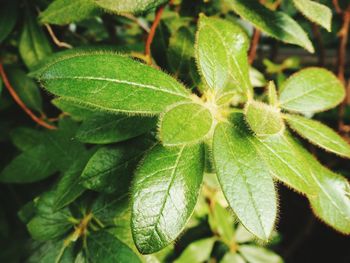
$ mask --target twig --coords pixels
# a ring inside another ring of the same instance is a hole
[[[261,34],[260,30],[259,30],[255,28],[253,34],[251,44],[249,51],[248,60],[250,64],[252,64],[256,56],[257,49],[259,42]]]
[[[59,47],[71,49],[72,47],[71,45],[65,42],[60,41],[56,36],[54,32],[49,24],[44,24],[51,38],[55,44]]]
[[[152,64],[151,46],[156,30],[157,27],[161,19],[161,17],[165,7],[165,5],[163,5],[159,7],[156,12],[155,18],[151,27],[146,41],[145,48],[145,54],[148,59],[148,63],[151,64]]]
[[[338,0],[332,0],[334,7],[335,7],[335,11],[339,14],[343,13],[342,12],[342,10],[339,4]]]
[[[350,3],[348,7],[348,8],[342,12],[343,18],[343,23],[341,29],[338,34],[340,38],[340,42],[338,52],[337,66],[338,64],[337,72],[339,80],[343,83],[344,86],[346,86],[345,74],[346,54],[346,49],[348,40],[350,23]],[[338,128],[341,133],[342,131],[343,133],[345,108],[347,104],[347,96],[349,96],[348,92],[346,92],[346,96],[339,108],[338,117]]]
[[[17,94],[13,87],[11,85],[3,68],[3,66],[0,62],[0,74],[4,84],[7,89],[14,100],[24,111],[33,121],[42,126],[48,129],[56,129],[56,127],[49,124],[45,122],[35,115],[24,103]]]
[[[150,28],[144,23],[139,19],[131,14],[125,13],[121,14],[120,15],[134,22],[142,29],[146,32],[148,33],[150,32]]]

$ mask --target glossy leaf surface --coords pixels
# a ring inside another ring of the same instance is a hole
[[[199,25],[197,33],[196,46],[196,54],[199,70],[205,81],[209,89],[212,89],[219,93],[218,98],[226,93],[239,90],[244,94],[251,93],[252,89],[249,79],[249,68],[247,52],[249,45],[249,41],[247,36],[243,29],[237,24],[217,18],[209,18],[204,15],[200,16]]]
[[[183,231],[184,227],[192,213],[196,202],[202,180],[204,165],[204,156],[203,147],[199,145],[167,148],[159,145],[152,149],[146,156],[137,172],[132,191],[133,206],[132,207],[132,230],[135,243],[139,251],[144,254],[153,253],[165,247],[175,240],[179,234]]]
[[[82,53],[80,54],[68,55],[43,67],[39,79],[47,90],[58,96],[70,99],[76,103],[81,104],[104,111],[117,112],[123,112],[139,114],[157,114],[163,111],[167,106],[176,102],[189,100],[189,92],[179,83],[171,77],[160,71],[124,56],[114,54],[102,53]]]
[[[166,0],[125,0],[121,1],[107,0],[94,0],[97,5],[109,11],[110,11],[118,13],[137,13],[141,12],[146,11],[166,2]]]
[[[280,97],[279,99],[281,107],[286,110],[298,112],[315,112],[324,111],[334,107],[340,103],[344,99],[345,93],[343,86],[336,76],[326,69],[320,68],[309,68],[299,71],[288,78],[281,88]]]
[[[164,145],[171,146],[192,143],[201,141],[208,135],[212,128],[213,124],[213,118],[212,114],[209,109],[204,106],[200,104],[194,103],[188,103],[184,104],[178,104],[171,108],[162,116],[160,124],[160,139]]]
[[[290,127],[300,135],[314,144],[326,150],[334,153],[344,157],[350,158],[350,145],[339,135],[333,130],[320,122],[296,115],[286,115],[287,121]]]
[[[326,6],[315,1],[307,0],[293,0],[294,3],[297,9],[305,16],[312,21],[320,25],[326,29],[327,31],[331,31],[331,27],[332,13],[331,9]]]
[[[312,44],[307,35],[300,25],[288,15],[282,12],[278,11],[274,11],[270,10],[259,3],[259,1],[251,0],[232,0],[234,11],[240,15],[241,17],[250,22],[255,26],[269,35],[280,40],[284,42],[298,45],[313,53],[314,49]]]
[[[76,0],[72,1],[68,0],[54,0],[40,15],[40,22],[43,23],[62,25],[68,24],[73,22],[77,22],[81,20],[86,19],[99,14],[100,10],[94,2],[94,0]]]
[[[240,130],[229,124],[222,123],[217,126],[214,136],[213,149],[214,159],[218,177],[221,187],[228,202],[239,219],[242,224],[251,232],[261,239],[266,240],[269,238],[273,229],[277,211],[276,196],[273,181],[268,168],[259,154],[251,141],[255,138],[248,133]]]

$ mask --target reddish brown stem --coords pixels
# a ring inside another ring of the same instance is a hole
[[[38,117],[28,108],[17,94],[13,87],[11,85],[4,70],[3,66],[0,62],[0,74],[4,84],[7,89],[14,100],[23,110],[32,120],[41,126],[42,126],[48,129],[56,129],[56,127],[49,124],[45,122]]]
[[[344,86],[346,86],[345,75],[346,53],[346,49],[348,41],[350,22],[350,4],[347,9],[343,12],[342,13],[343,18],[343,22],[341,30],[339,32],[340,42],[338,52],[338,56],[337,63],[338,67],[337,71],[339,80],[343,83]],[[338,117],[338,128],[341,133],[344,129],[343,130],[344,124],[344,120],[345,108],[347,104],[347,96],[349,95],[346,91],[346,96],[339,108]]]
[[[338,0],[332,0],[334,7],[335,7],[335,11],[339,14],[343,13],[342,12],[342,10],[339,4]]]
[[[153,41],[155,34],[157,28],[160,22],[163,11],[164,11],[165,5],[163,5],[159,7],[156,12],[154,21],[153,22],[148,35],[147,38],[145,46],[145,54],[148,60],[148,64],[152,64],[151,45]]]
[[[253,34],[251,42],[250,50],[249,51],[248,60],[250,64],[252,64],[256,56],[257,49],[259,42],[261,34],[260,30],[259,30],[255,28]]]

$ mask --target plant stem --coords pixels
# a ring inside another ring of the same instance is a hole
[[[163,11],[164,11],[165,5],[161,5],[161,6],[157,8],[154,21],[153,22],[148,35],[147,38],[145,46],[145,54],[147,58],[148,62],[148,64],[152,64],[151,45],[153,41],[155,34],[157,28],[160,22]]]
[[[345,77],[346,52],[347,43],[348,41],[350,22],[350,4],[349,4],[347,9],[341,12],[343,19],[343,23],[341,29],[338,34],[340,39],[340,42],[338,51],[337,68],[337,72],[339,80],[343,83],[344,86],[347,87]],[[340,132],[344,132],[344,120],[345,108],[347,104],[347,96],[349,95],[346,88],[346,95],[344,100],[340,106],[339,108],[338,117],[338,128]]]
[[[44,121],[35,115],[24,103],[18,95],[15,90],[11,85],[4,70],[2,63],[0,63],[0,74],[5,86],[14,100],[23,110],[31,119],[39,125],[46,128],[51,130],[56,129],[56,127],[49,124]]]
[[[261,34],[260,30],[259,30],[256,28],[254,28],[254,32],[253,32],[251,44],[249,52],[248,59],[249,63],[252,64],[256,56],[257,49],[259,42]]]
[[[44,24],[52,40],[58,47],[71,49],[72,47],[71,45],[65,42],[60,41],[57,37],[49,24]]]

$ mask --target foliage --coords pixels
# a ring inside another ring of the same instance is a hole
[[[16,224],[26,227],[30,237],[25,232],[19,233],[18,244],[25,251],[21,255],[9,254],[0,255],[0,262],[19,262],[204,262],[214,259],[220,262],[284,262],[273,250],[280,237],[276,231],[278,212],[278,182],[305,196],[316,216],[338,232],[350,235],[350,185],[346,178],[331,170],[314,156],[313,145],[344,158],[350,158],[350,145],[342,136],[322,122],[314,119],[341,104],[346,95],[342,80],[323,67],[301,67],[299,58],[288,58],[279,64],[266,59],[256,67],[265,68],[266,76],[250,65],[253,44],[250,40],[249,25],[278,40],[314,52],[315,48],[305,27],[294,15],[298,11],[309,20],[331,32],[332,9],[325,4],[307,0],[282,1],[295,5],[292,13],[277,1],[234,0],[200,1],[191,9],[191,0],[173,1],[170,5],[164,0],[114,1],[108,0],[70,1],[63,0],[45,1],[38,0],[34,3],[27,1],[5,1],[0,11],[0,29],[1,57],[6,69],[1,68],[0,139],[8,151],[2,150],[0,182],[21,196],[25,202],[7,209],[18,214]],[[191,240],[179,251],[174,248],[174,242],[185,243],[187,233],[204,226],[208,234]],[[8,237],[8,216],[0,214],[0,236]],[[18,110],[18,105],[42,128],[36,126]],[[163,12],[162,23],[152,24]],[[58,49],[72,45],[76,48],[63,51]],[[146,37],[146,54],[141,40]],[[59,41],[53,32],[69,43]],[[45,114],[59,115],[51,119]],[[0,206],[10,206],[2,200]]]

